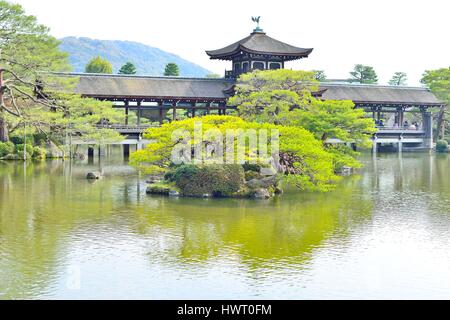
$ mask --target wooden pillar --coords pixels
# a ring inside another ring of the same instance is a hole
[[[164,113],[163,110],[164,112],[163,107],[163,103],[161,102],[157,105],[159,105],[159,123],[162,125],[164,121],[163,116]]]
[[[207,102],[206,111],[207,115],[210,115],[211,113],[211,102],[209,102],[208,104]]]
[[[137,125],[140,125],[141,123],[142,110],[141,109],[141,101],[138,101],[137,104]]]
[[[398,108],[397,111],[398,109],[399,128],[402,129],[404,124],[404,113],[403,108]]]
[[[175,101],[174,100],[172,104],[173,108],[173,121],[176,121],[177,119],[177,102]]]
[[[196,102],[192,103],[192,117],[195,118],[196,116],[196,103],[194,103]]]
[[[129,123],[129,101],[125,101],[124,104],[125,102],[125,125],[128,125]]]

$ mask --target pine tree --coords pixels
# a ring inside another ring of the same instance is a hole
[[[174,63],[168,63],[165,68],[164,75],[165,76],[173,76],[177,77],[180,76],[180,71],[178,65]]]
[[[136,68],[134,64],[130,62],[128,62],[124,65],[123,65],[119,71],[119,74],[130,75],[136,74],[137,72]]]
[[[111,64],[108,60],[104,59],[99,56],[98,56],[94,58],[86,65],[85,72],[88,73],[112,74],[113,72],[112,66]]]
[[[389,82],[389,85],[394,86],[402,86],[406,85],[407,78],[407,74],[403,72],[396,72],[392,78]]]
[[[355,64],[354,70],[349,74],[353,77],[348,81],[355,82],[362,84],[375,84],[378,82],[378,78],[376,73],[372,66],[366,66],[361,64],[357,64],[356,66]]]

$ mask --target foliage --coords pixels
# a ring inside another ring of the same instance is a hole
[[[435,70],[430,70],[425,72],[421,81],[422,83],[426,84],[435,95],[448,106],[442,106],[439,112],[437,124],[437,132],[442,139],[445,135],[445,130],[449,130],[448,125],[448,121],[445,125],[445,118],[448,117],[448,107],[450,104],[450,68],[443,68]]]
[[[320,70],[313,70],[314,74],[315,81],[316,80],[321,82],[327,80],[327,76],[325,72],[326,71]]]
[[[38,24],[35,17],[26,15],[21,6],[11,4],[5,1],[0,1],[0,63],[3,70],[4,80],[0,96],[0,141],[8,141],[11,134],[21,137],[26,132],[35,136],[40,135],[39,144],[53,136],[59,140],[67,134],[82,135],[98,135],[99,131],[94,127],[100,120],[108,119],[110,123],[114,123],[119,117],[120,112],[114,110],[111,103],[99,102],[70,94],[78,79],[64,77],[52,74],[51,72],[71,71],[67,53],[62,52],[58,49],[59,41],[50,35],[47,27]],[[115,135],[115,131],[109,130],[108,134]]]
[[[183,194],[187,196],[201,196],[207,194],[218,196],[226,196],[238,192],[244,185],[244,179],[245,177],[243,168],[239,165],[205,165],[201,166],[191,165],[183,165],[176,169],[173,176],[173,180],[180,189]]]
[[[352,82],[357,82],[361,84],[375,84],[378,82],[378,78],[376,73],[373,67],[360,64],[356,64],[358,65],[355,65],[354,69],[350,74],[352,78],[349,80]]]
[[[133,75],[137,73],[137,72],[136,68],[134,64],[130,62],[128,62],[122,66],[119,71],[119,74],[129,75]]]
[[[200,118],[195,118],[169,123],[157,128],[151,128],[146,131],[144,138],[155,142],[147,145],[144,150],[137,151],[131,155],[131,164],[148,173],[152,174],[170,171],[173,166],[172,159],[172,150],[186,142],[178,137],[173,140],[172,135],[175,130],[182,130],[190,137],[187,142],[193,153],[196,148],[201,147],[202,153],[205,157],[205,146],[217,142],[211,137],[203,136],[202,142],[194,138],[194,123],[202,123],[203,132],[213,129],[221,133],[225,145],[227,130],[234,130],[237,136],[241,130],[252,129],[257,135],[262,130],[279,130],[280,136],[280,148],[278,156],[280,160],[279,172],[283,174],[288,182],[292,183],[302,190],[313,190],[326,191],[331,189],[338,178],[334,173],[334,156],[325,150],[322,142],[314,138],[313,134],[300,127],[284,126],[266,123],[247,122],[238,117],[228,116],[211,116]],[[240,149],[239,151],[244,153],[247,160],[255,160],[252,156],[259,151],[247,146],[245,150]],[[271,151],[271,142],[269,138],[266,148]],[[233,152],[238,152],[238,147]]]
[[[389,85],[394,86],[405,86],[407,83],[407,74],[403,72],[396,72],[392,78],[389,82]]]
[[[433,92],[436,96],[448,104],[450,104],[450,68],[442,68],[435,70],[430,70],[425,72],[421,81],[423,83],[427,85]]]
[[[174,63],[168,63],[165,68],[164,75],[165,76],[173,76],[177,77],[180,76],[180,71],[178,65]]]
[[[229,105],[236,105],[240,115],[244,120],[293,126],[303,127],[311,132],[329,148],[326,141],[331,138],[339,139],[343,142],[354,143],[360,147],[369,147],[371,135],[376,131],[373,120],[366,118],[363,109],[356,109],[353,101],[336,101],[332,100],[322,101],[313,97],[313,93],[319,89],[313,73],[301,71],[276,70],[274,71],[261,71],[241,76],[236,87],[236,95],[229,100]],[[341,166],[358,167],[357,163],[353,158],[357,156],[346,146],[331,150],[335,159],[336,169]],[[341,158],[337,157],[341,152]]]
[[[30,144],[26,143],[28,144],[21,144],[15,145],[15,153],[20,157],[18,158],[23,159],[24,151],[25,151],[27,160],[28,159],[31,159],[34,151],[34,147]]]
[[[104,59],[99,56],[97,56],[90,60],[86,66],[85,71],[87,73],[111,74],[113,73],[113,69],[111,64],[108,60]]]
[[[438,142],[437,140],[436,151],[439,152],[443,153],[448,152],[448,146],[449,146],[447,141],[445,140],[439,140]]]
[[[12,142],[8,142],[2,143],[4,142],[0,142],[0,158],[7,156],[9,154],[13,154],[15,150],[15,146],[14,145]]]
[[[147,190],[147,193],[162,195],[169,195],[169,194],[171,190],[175,190],[177,189],[175,185],[173,183],[159,182],[150,185]]]
[[[0,1],[0,69],[3,69],[4,80],[0,95],[0,141],[8,141],[11,127],[8,118],[23,118],[23,109],[35,103],[36,83],[38,79],[38,70],[57,71],[67,71],[71,69],[67,59],[67,54],[58,51],[59,42],[48,34],[48,28],[37,23],[36,17],[26,15],[20,5],[12,4],[6,1]]]
[[[363,147],[368,147],[371,145],[370,136],[377,131],[374,126],[373,120],[369,118],[365,118],[365,113],[363,109],[356,109],[352,101],[338,101],[330,100],[324,101],[316,100],[312,100],[310,105],[304,110],[294,110],[289,118],[292,119],[289,123],[301,126],[315,134],[316,138],[325,141],[330,138],[335,138],[345,142],[351,142]]]
[[[304,109],[310,102],[313,98],[312,93],[319,89],[318,81],[314,79],[314,73],[312,72],[285,70],[270,70],[268,71],[257,71],[241,75],[237,84],[235,96],[229,99],[228,104],[238,107],[240,116],[246,120],[261,122],[268,122],[278,124],[288,124],[290,115],[289,112],[295,109]]]
[[[46,150],[44,148],[40,147],[35,147],[34,146],[32,155],[33,159],[35,159],[44,160],[46,157]]]

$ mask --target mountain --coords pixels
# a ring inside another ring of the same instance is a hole
[[[114,73],[118,73],[118,71],[127,61],[131,62],[136,66],[138,74],[145,75],[153,75],[158,76],[163,75],[166,64],[172,62],[177,64],[180,69],[180,75],[186,77],[204,77],[211,72],[174,54],[150,46],[135,42],[111,40],[96,40],[84,37],[67,37],[60,40],[62,41],[60,48],[61,50],[70,54],[70,61],[73,66],[75,72],[84,72],[86,64],[95,56],[100,56],[106,59],[112,63]]]

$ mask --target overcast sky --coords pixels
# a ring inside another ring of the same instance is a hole
[[[348,74],[355,64],[360,63],[373,66],[378,73],[381,84],[385,84],[397,70],[408,73],[410,85],[418,85],[424,70],[450,66],[450,25],[449,20],[450,0],[379,0],[375,1],[355,0],[293,0],[229,0],[225,1],[201,0],[120,0],[12,0],[23,5],[28,13],[38,17],[39,22],[50,27],[53,35],[57,37],[72,36],[83,36],[97,39],[138,41],[176,54],[220,74],[231,67],[231,63],[209,60],[204,51],[221,48],[247,36],[255,26],[250,16],[261,16],[261,26],[269,36],[296,46],[315,49],[309,58],[287,64],[288,68],[309,70],[314,69],[325,70],[329,78],[348,78]]]

